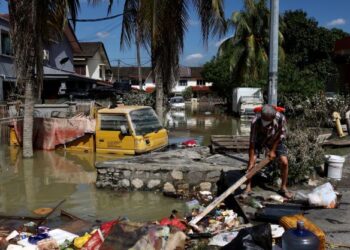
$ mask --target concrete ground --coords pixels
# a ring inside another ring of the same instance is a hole
[[[345,247],[338,247],[333,249],[350,249],[350,156],[348,156],[343,169],[343,177],[341,181],[335,185],[338,191],[342,194],[342,196],[339,208],[335,209],[328,209],[310,210],[306,217],[310,219],[322,229],[323,229],[326,234],[326,238],[327,242],[342,245]]]
[[[350,154],[344,164],[342,181],[336,182],[331,182],[336,189],[342,195],[339,207],[335,209],[316,209],[306,210],[305,216],[324,231],[326,235],[326,242],[332,244],[326,249],[350,249]],[[262,197],[266,198],[273,194],[277,193],[272,190],[266,190],[265,188],[255,187],[253,190],[253,197]],[[246,214],[251,217],[257,210],[241,202],[241,205]],[[300,187],[291,187],[291,191],[302,191],[306,192],[310,191],[315,187],[309,186],[304,186]],[[328,181],[327,179],[323,179],[318,185]]]

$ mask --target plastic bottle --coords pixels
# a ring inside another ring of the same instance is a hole
[[[304,222],[302,221],[298,221],[297,224],[297,228],[287,230],[283,235],[282,238],[282,249],[285,250],[318,250],[320,244],[319,240],[315,234],[308,230],[304,228]]]

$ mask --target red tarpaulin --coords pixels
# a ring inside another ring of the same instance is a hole
[[[83,136],[87,133],[95,133],[95,125],[96,123],[94,119],[90,119],[86,117],[74,117],[69,119],[63,118],[34,118],[33,139],[34,147],[38,149],[51,150],[55,149],[55,146],[65,144]],[[13,123],[16,134],[17,139],[22,146],[23,121],[16,121]]]

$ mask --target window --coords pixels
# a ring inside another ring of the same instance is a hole
[[[9,55],[9,56],[13,55],[13,52],[10,39],[9,33],[5,31],[1,31],[1,54],[4,55]]]
[[[197,86],[205,86],[205,81],[203,80],[197,80]]]
[[[102,80],[103,76],[103,68],[100,64],[99,69],[99,78],[101,78]]]
[[[187,86],[187,80],[180,80],[179,82],[179,86]]]
[[[123,124],[126,128],[127,129],[129,129],[129,127],[127,119],[125,115],[119,114],[101,114],[100,118],[101,128],[100,127],[101,130],[114,131],[119,131],[122,129],[120,128]]]
[[[131,120],[135,130],[136,135],[144,135],[149,133],[158,131],[158,130],[162,129],[162,127],[153,109],[149,108],[144,108],[146,109],[141,109],[130,112]]]
[[[86,65],[75,65],[74,68],[76,73],[81,75],[86,76]]]

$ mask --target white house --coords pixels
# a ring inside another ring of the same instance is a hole
[[[173,94],[182,93],[187,87],[191,87],[194,92],[208,92],[213,83],[209,82],[205,82],[201,74],[202,67],[180,67],[180,78],[172,89]],[[112,67],[113,75],[115,81],[123,82],[128,81],[135,89],[139,89],[138,76],[138,67]],[[142,67],[142,73],[143,89],[150,92],[155,88],[155,85],[152,76],[151,67]]]
[[[110,62],[103,43],[101,42],[81,42],[80,45],[82,49],[81,53],[74,53],[74,64],[75,72],[81,75],[95,79],[107,82],[112,82],[112,74]]]

